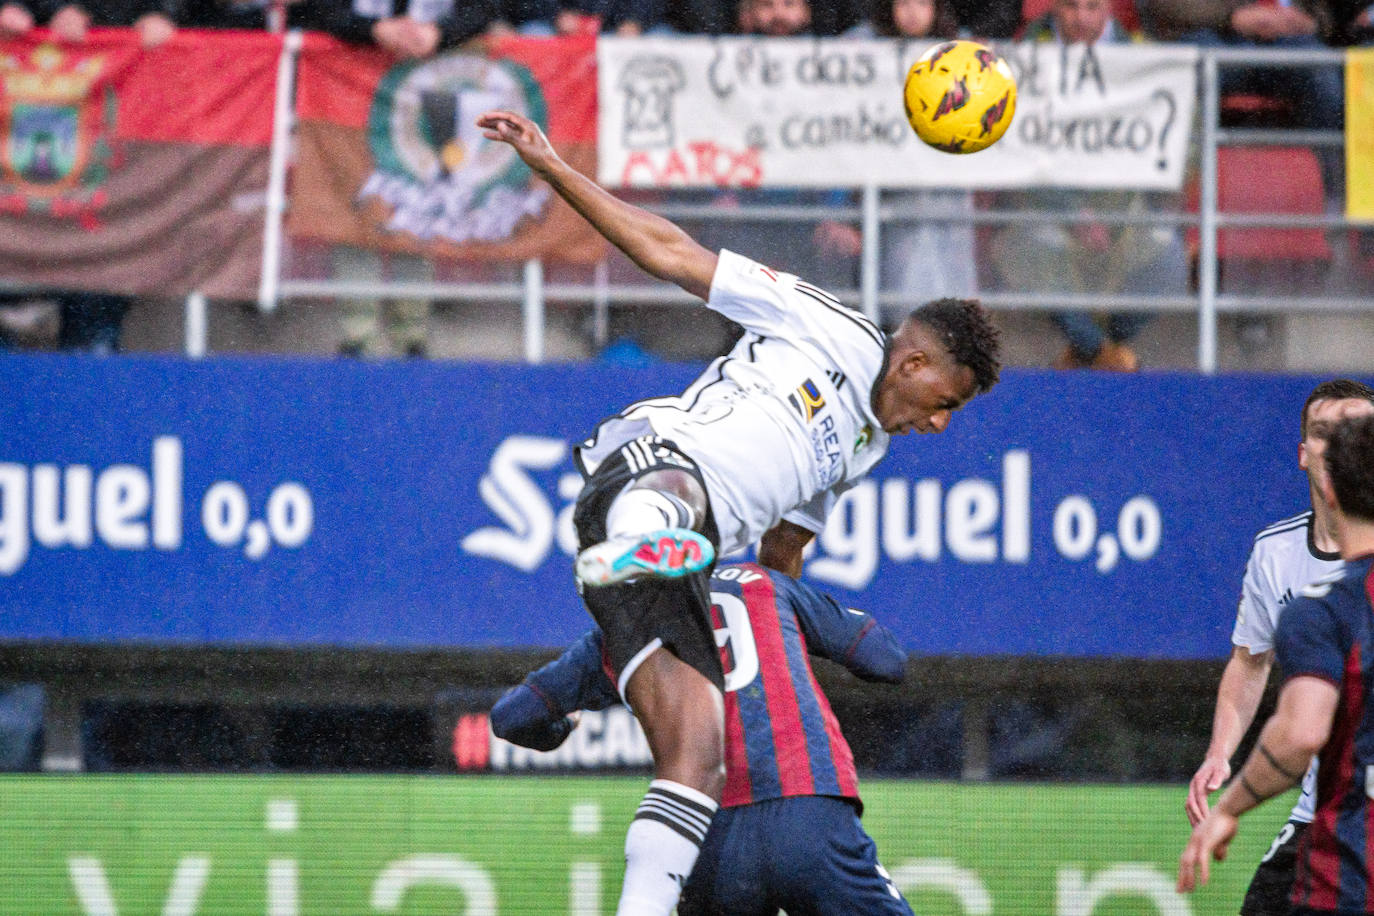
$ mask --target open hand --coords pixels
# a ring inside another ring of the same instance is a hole
[[[430,57],[437,49],[440,36],[438,27],[432,23],[420,22],[405,16],[398,16],[376,21],[372,28],[372,36],[377,45],[397,59],[418,59]]]
[[[523,161],[540,175],[545,175],[561,161],[546,136],[536,123],[521,115],[503,110],[496,110],[481,115],[476,122],[486,138],[506,143],[512,146]]]
[[[155,48],[165,43],[173,37],[176,31],[176,26],[170,18],[161,13],[147,13],[135,20],[134,26],[140,37],[140,42],[144,48]]]
[[[1220,809],[1213,809],[1203,821],[1196,826],[1180,858],[1176,888],[1181,893],[1187,893],[1208,883],[1210,876],[1210,860],[1221,861],[1225,859],[1231,841],[1235,836],[1238,824],[1237,817],[1226,814]]]
[[[1191,780],[1185,805],[1185,810],[1191,825],[1196,826],[1205,818],[1209,810],[1208,795],[1222,786],[1230,776],[1231,770],[1229,761],[1222,759],[1209,759],[1204,761]]]
[[[85,41],[91,22],[90,14],[80,6],[74,5],[66,5],[54,14],[49,21],[49,26],[60,41],[72,43],[80,43]]]
[[[0,38],[25,34],[34,27],[34,17],[26,8],[16,3],[7,3],[0,7]]]

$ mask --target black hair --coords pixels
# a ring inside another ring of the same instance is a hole
[[[1374,389],[1363,383],[1347,378],[1339,378],[1325,381],[1317,385],[1308,396],[1302,408],[1300,427],[1301,438],[1306,438],[1309,409],[1317,401],[1329,400],[1362,399],[1374,404]]]
[[[973,373],[978,393],[985,393],[997,383],[1000,370],[1000,332],[992,323],[988,314],[976,299],[943,298],[926,303],[910,313],[907,320],[921,323],[934,330],[957,364],[968,367]]]
[[[1325,454],[1326,468],[1340,509],[1344,514],[1368,522],[1374,522],[1374,415],[1343,419],[1338,423],[1330,436]]]

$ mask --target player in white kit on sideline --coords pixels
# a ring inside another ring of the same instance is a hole
[[[574,568],[584,600],[601,629],[617,689],[643,725],[654,759],[655,777],[626,835],[626,874],[617,916],[671,913],[713,816],[724,784],[723,669],[710,618],[709,576],[715,557],[759,543],[759,562],[795,577],[802,572],[802,550],[820,530],[835,500],[885,455],[891,434],[944,431],[954,411],[997,382],[998,334],[976,301],[944,299],[916,310],[889,335],[821,289],[731,252],[710,253],[673,223],[614,197],[561,160],[536,124],[518,114],[496,111],[478,118],[486,139],[504,142],[598,231],[653,277],[672,281],[745,329],[742,339],[680,396],[641,401],[603,422],[575,454],[586,481],[573,515],[580,549]]]
[[[1263,695],[1274,656],[1274,637],[1281,611],[1307,585],[1343,569],[1330,512],[1320,497],[1320,481],[1326,473],[1322,458],[1331,429],[1342,419],[1374,413],[1374,389],[1354,380],[1339,379],[1322,382],[1310,393],[1301,413],[1299,463],[1309,477],[1311,509],[1268,526],[1257,535],[1248,561],[1232,639],[1233,648],[1220,682],[1210,744],[1204,760],[1191,781],[1185,809],[1191,824],[1196,825],[1208,812],[1208,796],[1230,777],[1230,760],[1252,722]],[[1300,798],[1257,869],[1239,911],[1244,916],[1286,916],[1290,910],[1289,891],[1293,882],[1298,842],[1314,815],[1316,764],[1314,758],[1303,779]]]

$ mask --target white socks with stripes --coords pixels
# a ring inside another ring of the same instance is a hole
[[[625,849],[626,871],[617,916],[666,916],[672,912],[695,862],[710,823],[718,807],[716,802],[697,790],[669,780],[655,778],[641,803],[627,833]]]
[[[685,502],[674,495],[650,489],[633,487],[620,493],[613,501],[607,513],[606,526],[607,540],[623,536],[636,536],[667,528],[693,529],[695,525],[695,513]]]

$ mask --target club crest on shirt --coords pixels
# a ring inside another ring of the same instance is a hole
[[[789,401],[802,417],[804,421],[809,423],[821,409],[825,407],[825,400],[812,380],[808,379],[788,396]]]
[[[857,455],[871,440],[873,431],[870,424],[865,424],[856,438],[854,445],[853,452]]]

